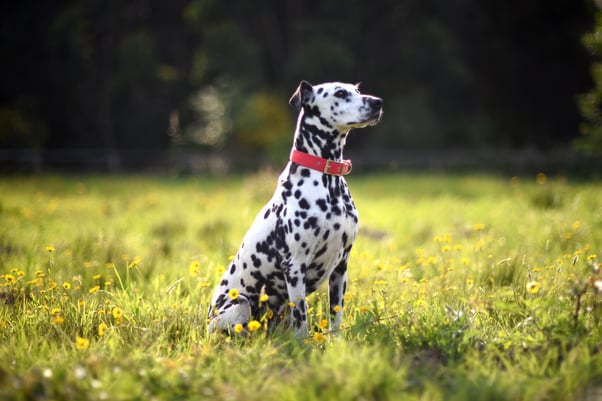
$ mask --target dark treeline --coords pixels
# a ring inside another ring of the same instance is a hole
[[[436,0],[375,1],[193,0],[82,0],[78,1],[6,2],[0,6],[0,148],[72,149],[165,149],[171,146],[190,146],[270,153],[289,145],[294,114],[285,101],[302,78],[316,83],[330,80],[361,81],[364,90],[385,98],[385,118],[380,126],[351,140],[350,146],[371,148],[528,147],[548,148],[568,145],[578,134],[580,120],[575,97],[591,88],[590,59],[580,40],[593,25],[595,5],[585,0],[440,1]]]

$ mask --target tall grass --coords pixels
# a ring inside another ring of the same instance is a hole
[[[351,176],[349,180],[360,213],[361,229],[351,256],[343,329],[333,334],[327,327],[327,295],[324,289],[309,297],[311,334],[303,341],[294,340],[284,329],[267,336],[263,328],[242,337],[207,336],[205,314],[211,293],[257,211],[270,196],[277,177],[266,173],[242,177],[168,180],[144,177],[25,177],[0,178],[0,399],[15,400],[150,400],[244,399],[249,400],[399,399],[418,400],[593,400],[602,397],[601,315],[602,276],[598,268],[602,238],[602,188],[599,183],[576,183],[546,176],[506,179],[476,176],[410,175]]]

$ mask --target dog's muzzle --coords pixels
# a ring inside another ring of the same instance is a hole
[[[371,97],[367,99],[370,112],[368,119],[370,125],[374,125],[378,123],[382,117],[383,111],[383,99],[375,97]]]

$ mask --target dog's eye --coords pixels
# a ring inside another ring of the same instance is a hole
[[[342,89],[338,90],[334,93],[335,97],[344,99],[345,98],[347,97],[347,91]]]

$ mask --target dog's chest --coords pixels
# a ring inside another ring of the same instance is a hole
[[[287,250],[285,257],[295,265],[300,262],[306,266],[300,266],[305,272],[306,284],[310,290],[314,290],[332,271],[349,252],[357,231],[358,215],[347,185],[343,177],[327,175],[301,168],[300,173],[287,176],[281,182],[276,191],[271,203],[280,233],[284,238]]]

